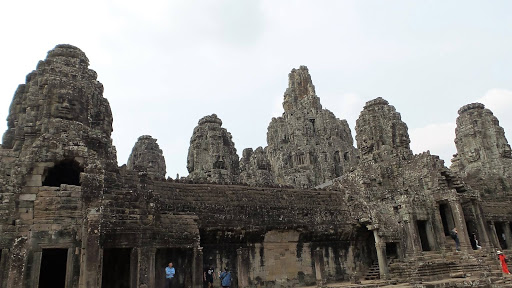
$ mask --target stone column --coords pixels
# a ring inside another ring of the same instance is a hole
[[[450,207],[453,215],[454,222],[458,232],[458,236],[460,243],[460,247],[461,251],[468,252],[472,250],[466,225],[466,223],[461,203],[457,200],[449,200]]]
[[[69,287],[69,288],[73,287],[73,283],[74,263],[74,254],[75,248],[73,247],[69,247],[67,253],[66,271],[65,282],[65,287]]]
[[[489,221],[489,226],[491,234],[491,241],[494,247],[498,249],[503,250],[503,249],[500,244],[496,230],[495,224],[492,220],[490,223]]]
[[[42,255],[42,251],[40,250],[38,251],[29,252],[33,255],[31,260],[32,264],[30,268],[31,272],[31,278],[30,282],[33,286],[31,287],[38,288],[40,274]],[[30,256],[29,259],[30,261]]]
[[[317,287],[326,287],[326,279],[324,275],[325,268],[324,265],[324,260],[322,250],[318,249],[313,251],[314,262],[315,264],[316,284]]]
[[[7,257],[9,256],[8,251],[10,250],[6,249],[1,249],[0,251],[1,255],[0,256],[0,287],[7,287],[7,282],[6,284],[7,279],[7,275],[8,276],[6,272],[8,271],[7,263]]]
[[[408,213],[403,215],[403,220],[405,224],[404,230],[405,228],[406,242],[406,250],[405,252],[408,257],[415,256],[421,251],[421,244],[417,231],[416,226],[414,222],[414,218],[412,214]]]
[[[238,248],[237,251],[237,269],[238,287],[240,288],[244,288],[249,287],[249,274],[248,259],[249,255],[248,250],[247,248]]]
[[[438,202],[437,204],[437,210],[436,208],[433,214],[434,214],[434,219],[433,228],[435,236],[435,240],[437,244],[437,249],[443,251],[445,250],[445,246],[446,240],[445,233],[443,228],[444,226],[443,225],[440,208],[440,204]]]
[[[373,232],[375,240],[375,246],[376,248],[379,267],[380,277],[382,279],[387,279],[389,275],[388,265],[387,261],[386,250],[386,243],[382,241],[381,237],[378,234],[378,229],[373,229]]]
[[[94,288],[101,287],[103,260],[102,262],[103,255],[103,251],[100,246],[100,208],[91,208],[87,210],[87,217],[84,221],[82,232],[82,263],[80,273],[79,288]]]
[[[155,288],[155,260],[156,248],[152,247],[143,247],[141,248],[136,248],[137,252],[136,254],[137,258],[137,269],[136,274],[137,272],[136,288],[140,287]]]
[[[484,247],[490,249],[492,248],[487,230],[484,219],[483,218],[480,205],[475,201],[472,202],[472,207],[475,215],[479,234],[477,239],[482,247]]]
[[[7,262],[8,263],[7,284],[5,287],[14,288],[23,287],[24,273],[25,268],[26,270],[26,257],[28,252],[27,249],[27,237],[17,237],[10,252],[10,256]]]
[[[203,286],[203,254],[202,247],[194,247],[193,249],[192,274],[192,287],[195,288],[202,288]]]

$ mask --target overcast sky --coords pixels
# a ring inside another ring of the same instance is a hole
[[[304,64],[308,67],[322,105],[341,119],[347,119],[354,137],[355,122],[366,101],[382,96],[395,107],[408,127],[414,154],[429,150],[443,159],[448,167],[455,150],[454,133],[457,110],[467,103],[481,102],[493,111],[510,140],[512,129],[512,1],[322,1],[246,0],[179,1],[101,0],[73,1],[36,0],[32,1],[2,1],[0,5],[0,119],[6,119],[10,103],[17,87],[56,44],[73,44],[85,52],[104,87],[104,96],[110,103],[114,118],[113,142],[117,149],[119,165],[125,164],[138,136],[149,134],[157,139],[166,159],[168,177],[187,176],[186,161],[190,138],[199,118],[216,113],[232,136],[240,157],[244,148],[266,146],[266,131],[271,118],[283,114],[282,102],[290,70]]]

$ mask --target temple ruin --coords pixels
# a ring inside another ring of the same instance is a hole
[[[186,165],[190,174],[180,179],[165,178],[166,163],[156,139],[148,135],[139,136],[126,165],[118,167],[116,151],[111,138],[113,116],[95,72],[88,68],[89,62],[84,52],[72,45],[57,45],[16,90],[10,108],[0,154],[0,287],[133,287],[163,287],[166,263],[172,261],[176,270],[176,287],[203,287],[203,267],[229,268],[234,278],[233,287],[290,287],[311,286],[324,287],[331,282],[350,282],[356,287],[365,279],[379,279],[388,284],[407,283],[420,287],[426,281],[473,275],[467,287],[511,287],[512,279],[503,277],[495,255],[497,249],[512,252],[512,162],[511,149],[497,118],[481,103],[468,104],[459,109],[455,143],[457,151],[449,168],[439,157],[426,152],[415,154],[411,151],[407,125],[393,106],[381,97],[368,101],[360,115],[355,128],[356,148],[346,120],[341,120],[321,105],[308,70],[305,66],[292,70],[284,96],[282,116],[271,119],[267,134],[267,147],[244,148],[241,159],[229,134],[216,114],[204,116],[193,131]],[[456,251],[448,232],[457,227],[460,240],[460,251]],[[474,244],[477,238],[481,249]]]

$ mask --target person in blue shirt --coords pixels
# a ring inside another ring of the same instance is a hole
[[[165,288],[171,288],[172,286],[175,274],[175,269],[172,262],[171,262],[167,265],[169,266],[165,268],[166,277],[165,282]]]
[[[229,288],[231,284],[232,279],[231,274],[228,270],[228,269],[229,268],[225,267],[224,271],[221,273],[219,277],[221,281],[221,286],[224,288]]]

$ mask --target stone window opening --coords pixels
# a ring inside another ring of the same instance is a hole
[[[57,163],[54,167],[48,168],[43,175],[44,179],[42,185],[45,186],[58,187],[62,184],[81,186],[80,179],[80,173],[83,172],[83,169],[77,161],[69,159]]]
[[[50,248],[48,249],[42,249],[41,261],[38,285],[39,288],[62,288],[66,287],[66,277],[67,263],[68,249],[58,248]]]

